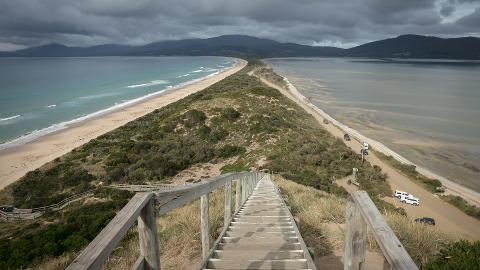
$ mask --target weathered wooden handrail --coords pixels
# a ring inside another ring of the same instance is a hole
[[[5,212],[0,210],[0,218],[7,221],[12,220],[24,220],[35,219],[43,215],[47,210],[56,211],[61,210],[70,204],[76,201],[93,195],[93,191],[91,190],[85,192],[68,197],[59,202],[58,203],[46,206],[29,209],[20,209],[14,208],[13,212]]]
[[[174,187],[173,185],[167,184],[113,184],[107,187],[111,188],[128,191],[135,192],[147,192],[152,191],[152,192],[165,189]]]
[[[398,270],[414,270],[418,268],[413,261],[397,237],[388,225],[385,220],[368,195],[365,191],[358,191],[350,194],[347,204],[346,217],[346,239],[345,243],[344,270],[352,270],[367,269],[365,262],[365,250],[367,238],[367,227],[369,228],[380,248],[391,269]]]
[[[64,199],[58,203],[42,207],[32,208],[32,212],[44,211],[51,210],[55,211],[63,209],[66,206],[70,203],[83,198],[93,195],[93,191],[89,190],[82,193],[76,194]]]
[[[230,220],[232,215],[231,203],[232,199],[232,182],[236,180],[236,203],[235,207],[237,211],[250,195],[254,187],[264,174],[257,172],[243,172],[239,173],[228,173],[201,183],[185,186],[172,187],[167,189],[154,192],[147,192],[137,193],[122,209],[114,218],[68,267],[67,269],[98,269],[107,259],[109,255],[138,219],[138,227],[140,250],[140,256],[131,269],[160,269],[160,258],[155,219],[155,214],[163,214],[182,206],[200,197],[201,209],[201,224],[202,254],[204,259],[208,256],[210,249],[209,224],[208,219],[209,205],[208,194],[218,188],[225,186],[225,221]],[[153,211],[156,204],[157,211]]]

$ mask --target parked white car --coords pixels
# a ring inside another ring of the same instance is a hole
[[[400,202],[416,206],[419,206],[419,199],[414,197],[411,195],[407,196],[401,196],[400,201]]]
[[[394,196],[398,198],[401,198],[403,196],[409,196],[410,194],[406,192],[398,190],[395,190],[395,192]]]

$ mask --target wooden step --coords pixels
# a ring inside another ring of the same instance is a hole
[[[243,254],[239,254],[239,252],[232,250],[215,250],[212,257],[218,259],[224,259],[229,260],[237,258],[242,260],[253,259],[251,260],[260,259],[303,259],[304,255],[303,250],[298,250],[278,251],[262,250],[258,250],[254,253]]]
[[[225,233],[215,248],[215,250],[207,262],[206,269],[291,269],[307,269],[307,258],[301,242],[300,237],[294,227],[294,222],[288,209],[278,191],[271,180],[267,179],[259,182],[251,195],[232,219]]]
[[[251,243],[253,242],[245,243],[222,243],[222,242],[218,244],[218,250],[241,250],[252,251],[261,250],[280,251],[297,250],[301,249],[300,243],[286,243],[282,242],[274,243]]]
[[[261,237],[265,237],[270,236],[274,237],[289,236],[289,237],[296,236],[296,233],[292,230],[290,231],[258,231],[260,232],[254,231],[250,231],[246,230],[242,231],[239,230],[235,231],[229,231],[225,232],[225,236],[230,237],[255,237],[253,236]]]
[[[208,261],[207,267],[215,269],[303,269],[307,268],[306,259],[296,259],[274,260],[240,260],[236,259],[232,260],[214,259],[213,258]]]
[[[257,242],[268,243],[275,243],[273,244],[282,243],[295,243],[299,242],[297,237],[287,236],[251,236],[249,237],[223,237],[222,240],[223,243],[253,243]]]
[[[294,232],[293,226],[291,224],[287,226],[264,226],[260,227],[254,226],[240,226],[242,225],[236,226],[230,226],[227,232],[241,233],[248,232],[256,233],[265,232],[263,233],[272,232]]]

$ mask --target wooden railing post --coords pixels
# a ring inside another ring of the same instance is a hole
[[[231,212],[232,188],[232,180],[230,180],[226,183],[225,188],[225,200],[224,219],[224,226],[227,227],[231,216]]]
[[[251,179],[251,183],[250,194],[253,193],[253,190],[255,186],[255,174],[256,173],[252,174]]]
[[[366,230],[366,223],[382,252],[391,269],[398,270],[418,270],[417,266],[405,249],[403,245],[389,226],[369,196],[366,191],[357,191],[350,194],[347,209],[347,232],[345,250],[345,269],[365,269],[364,262]],[[351,268],[346,268],[348,264]]]
[[[346,220],[346,233],[344,263],[344,270],[356,270],[367,269],[365,263],[365,249],[367,234],[367,225],[362,216],[357,206],[350,196],[347,203]]]
[[[209,244],[209,198],[208,193],[206,194],[201,196],[201,230],[202,252],[202,257],[204,260],[208,256],[210,247]]]
[[[144,206],[137,220],[138,222],[138,229],[140,249],[141,260],[143,256],[144,263],[143,269],[148,270],[160,270],[160,256],[157,235],[156,221],[155,217],[154,202],[154,197]]]
[[[237,179],[236,183],[236,187],[235,206],[235,211],[238,211],[240,207],[241,201],[241,179]]]
[[[247,179],[246,177],[242,177],[242,201],[242,205],[245,203],[246,199],[246,195],[247,183]]]

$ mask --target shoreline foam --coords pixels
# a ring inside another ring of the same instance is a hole
[[[204,89],[228,76],[237,72],[241,69],[246,66],[246,61],[236,58],[233,67],[226,68],[198,79],[189,81],[178,86],[175,91],[170,91],[173,87],[156,96],[148,96],[130,103],[129,106],[124,106],[101,114],[70,125],[63,129],[38,138],[30,142],[6,149],[0,151],[0,190],[12,183],[16,181],[28,172],[36,169],[58,157],[63,155],[95,138],[149,113],[159,108],[163,107]]]
[[[300,100],[303,100],[306,105],[343,131],[360,142],[367,142],[374,149],[388,156],[392,156],[396,160],[404,164],[410,165],[414,165],[419,173],[427,177],[439,180],[445,188],[453,193],[462,197],[474,205],[480,206],[480,193],[477,192],[467,187],[463,186],[435,173],[428,169],[417,165],[378,141],[374,140],[363,135],[356,130],[340,122],[332,117],[323,110],[311,103],[307,102],[307,98],[300,93],[296,88],[287,78],[282,76],[288,86],[288,90]]]

